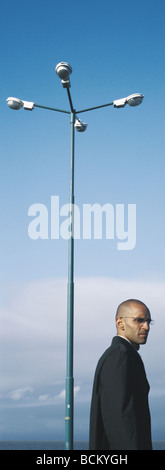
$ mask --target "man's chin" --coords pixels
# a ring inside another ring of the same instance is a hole
[[[148,341],[147,340],[148,335],[141,335],[140,338],[140,343],[138,344],[144,344]]]

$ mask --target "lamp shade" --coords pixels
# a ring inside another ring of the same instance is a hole
[[[68,63],[64,62],[59,62],[61,63],[58,63],[55,69],[56,72],[60,79],[61,79],[63,87],[65,88],[69,88],[70,86],[70,77],[69,79],[71,72],[72,74],[72,68]]]
[[[8,99],[7,97],[7,101],[6,99],[8,105],[11,109],[18,110],[22,108],[23,106],[23,101],[19,99],[13,97],[9,97]]]
[[[144,95],[138,93],[134,93],[136,94],[133,94],[127,97],[127,103],[131,106],[136,106],[141,104],[144,97]]]

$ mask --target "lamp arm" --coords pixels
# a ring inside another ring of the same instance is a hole
[[[97,109],[110,106],[113,105],[113,102],[106,104],[93,107],[77,111],[75,112],[78,114],[85,112],[86,112]]]
[[[40,108],[54,111],[63,113],[68,114],[70,115],[70,111],[63,110],[55,108],[45,106],[36,104],[34,102],[34,107],[36,107]]]

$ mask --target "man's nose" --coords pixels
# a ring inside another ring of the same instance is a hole
[[[150,326],[148,320],[145,320],[143,324],[143,328],[144,326],[146,331],[147,329],[147,332],[150,328]]]

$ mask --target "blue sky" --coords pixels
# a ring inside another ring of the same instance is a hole
[[[75,136],[75,201],[81,211],[83,204],[123,204],[136,204],[136,247],[129,251],[118,251],[115,240],[85,240],[81,238],[75,242],[75,438],[88,438],[88,417],[93,375],[97,360],[115,333],[114,315],[119,302],[129,297],[139,297],[148,304],[155,322],[147,346],[141,349],[151,387],[151,407],[154,439],[165,439],[162,419],[165,390],[163,357],[164,352],[164,309],[165,265],[164,242],[165,229],[164,210],[164,175],[165,171],[164,150],[164,56],[165,36],[164,32],[165,6],[163,1],[110,1],[96,2],[92,0],[81,3],[35,0],[26,2],[8,0],[1,5],[1,66],[0,89],[1,139],[0,180],[1,244],[0,301],[2,330],[1,334],[2,360],[1,403],[3,410],[1,426],[1,439],[28,438],[61,439],[64,435],[64,409],[66,318],[66,294],[68,251],[68,242],[64,240],[31,240],[28,235],[29,219],[28,212],[30,205],[38,203],[43,204],[48,208],[50,234],[50,206],[51,196],[59,196],[60,207],[69,202],[70,146],[70,116],[35,108],[32,112],[21,110],[16,112],[7,108],[6,97],[13,96],[39,104],[69,110],[67,95],[55,72],[55,65],[61,61],[69,62],[73,70],[71,77],[71,92],[74,108],[79,109],[107,103],[135,92],[144,93],[143,104],[136,108],[126,107],[122,109],[107,108],[80,115],[88,125],[86,132]]]

